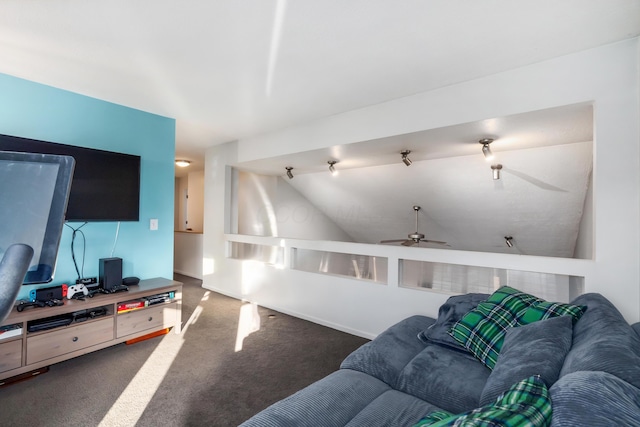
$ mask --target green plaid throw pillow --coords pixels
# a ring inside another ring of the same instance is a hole
[[[547,387],[544,382],[537,376],[532,376],[515,384],[507,391],[498,397],[494,403],[459,415],[453,415],[443,411],[438,411],[430,414],[418,422],[414,427],[422,427],[467,426],[490,427],[500,426],[509,427],[545,427],[551,425],[552,407]]]
[[[541,302],[528,308],[518,320],[518,325],[525,325],[550,318],[567,315],[571,316],[574,324],[578,320],[586,310],[587,306],[579,306],[568,304],[554,303],[544,301],[546,302]]]
[[[481,303],[474,309],[469,312],[450,329],[450,335],[459,342],[473,354],[483,363],[491,369],[495,366],[507,329],[518,325],[518,319],[528,310],[531,305],[542,302],[543,300],[510,287],[505,286],[493,293],[486,301]]]
[[[510,287],[504,286],[492,294],[488,299],[466,314],[452,327],[449,333],[454,339],[460,343],[485,365],[491,369],[495,367],[506,333],[509,328],[524,325],[552,317],[571,315],[575,323],[582,315],[586,307],[557,303],[552,303]]]

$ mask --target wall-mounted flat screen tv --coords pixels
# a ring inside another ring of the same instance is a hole
[[[66,214],[66,220],[75,222],[96,221],[139,221],[140,189],[140,169],[141,161],[140,156],[82,147],[36,140],[6,135],[0,135],[0,151],[23,152],[72,156],[75,160],[75,167]]]

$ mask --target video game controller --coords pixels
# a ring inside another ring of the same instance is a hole
[[[63,284],[61,285],[62,289],[62,296],[63,298],[67,297],[68,291],[68,286],[67,284]]]
[[[77,284],[69,286],[68,285],[67,292],[67,297],[68,299],[72,299],[76,294],[84,294],[82,295],[86,296],[90,295],[88,290],[84,284]]]
[[[29,298],[31,302],[35,302],[36,300],[36,291],[35,289],[31,289],[29,294]]]
[[[44,307],[46,303],[39,301],[33,301],[29,302],[25,301],[20,301],[17,307],[17,312],[22,312],[25,308],[34,307]]]

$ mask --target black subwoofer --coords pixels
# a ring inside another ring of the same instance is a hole
[[[122,258],[113,257],[111,258],[105,258],[99,259],[99,283],[102,288],[107,291],[113,291],[122,286]]]

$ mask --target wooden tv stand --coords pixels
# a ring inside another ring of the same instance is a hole
[[[97,293],[92,297],[85,297],[84,301],[75,299],[65,300],[63,306],[26,308],[20,313],[15,307],[1,325],[22,325],[21,333],[4,339],[0,333],[0,386],[4,384],[2,380],[19,375],[78,356],[146,335],[153,332],[173,327],[175,333],[181,333],[181,315],[182,283],[164,278],[154,278],[140,281],[138,285],[130,286],[128,291],[106,294]],[[76,317],[83,320],[73,322],[68,325],[35,332],[28,332],[28,326],[45,318],[69,315],[75,313],[87,314],[92,313],[102,313],[95,317]],[[118,312],[118,306],[126,302],[141,300],[156,295],[162,295],[173,292],[172,300],[124,312]]]

